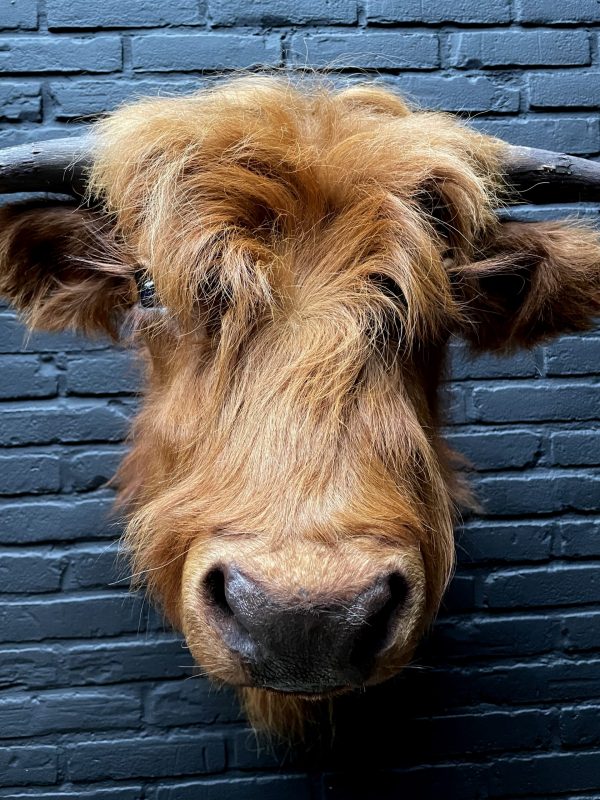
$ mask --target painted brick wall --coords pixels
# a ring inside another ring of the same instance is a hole
[[[393,683],[339,704],[336,745],[303,756],[257,749],[228,693],[218,693],[191,675],[189,654],[139,597],[131,595],[114,560],[118,525],[108,518],[112,492],[103,486],[123,452],[123,437],[136,404],[137,372],[127,353],[67,336],[33,335],[28,341],[9,309],[0,312],[0,798],[195,800],[355,800],[398,798],[600,798],[600,332],[566,338],[513,359],[469,359],[460,343],[453,345],[453,381],[449,386],[450,438],[477,466],[474,476],[485,511],[466,521],[459,537],[459,566],[440,617],[414,668]],[[188,91],[199,85],[203,73],[255,64],[321,65],[372,70],[422,104],[468,115],[476,127],[518,143],[599,156],[600,5],[594,0],[241,0],[0,0],[0,146],[65,134],[130,97],[147,93]],[[561,209],[521,211],[524,218],[557,215]],[[589,206],[580,212],[595,220],[598,210]]]

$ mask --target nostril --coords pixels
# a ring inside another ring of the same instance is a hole
[[[389,644],[393,634],[394,625],[401,610],[405,604],[409,591],[407,581],[401,573],[392,573],[388,578],[383,593],[375,602],[376,607],[366,617],[354,641],[350,657],[351,664],[364,672],[369,670],[375,657]]]
[[[202,588],[203,598],[207,608],[207,617],[213,628],[217,630],[227,646],[244,657],[251,658],[256,648],[256,644],[246,627],[245,623],[247,619],[245,612],[249,605],[245,597],[236,595],[236,581],[239,582],[239,573],[233,567],[228,567],[227,571],[221,567],[215,567],[208,572],[203,581]]]
[[[234,613],[227,600],[225,586],[226,580],[224,571],[220,568],[215,568],[206,574],[204,581],[204,592],[206,601],[217,611],[222,615],[229,617],[233,617]]]

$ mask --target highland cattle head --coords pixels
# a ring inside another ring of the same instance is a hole
[[[332,90],[254,75],[185,97],[142,100],[119,109],[95,127],[89,137],[43,143],[0,152],[0,191],[69,192],[77,202],[63,196],[9,205],[0,212],[0,293],[22,311],[29,327],[126,337],[146,363],[146,391],[118,480],[128,515],[125,541],[134,565],[209,677],[240,688],[254,724],[284,729],[310,702],[384,680],[403,668],[439,605],[453,565],[453,515],[462,491],[449,453],[438,435],[437,391],[449,335],[461,335],[477,350],[509,351],[567,331],[583,331],[600,311],[600,239],[593,230],[571,224],[505,222],[496,210],[529,189],[533,201],[570,200],[599,194],[599,165],[509,145],[477,133],[445,114],[413,111],[396,95],[372,85]]]

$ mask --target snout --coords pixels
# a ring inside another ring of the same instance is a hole
[[[392,572],[378,577],[365,588],[346,596],[315,595],[300,589],[291,595],[272,589],[235,566],[219,566],[210,570],[204,579],[202,589],[210,623],[233,656],[238,658],[252,686],[302,694],[320,694],[362,685],[370,678],[378,659],[394,639],[410,594],[410,585],[401,572]]]

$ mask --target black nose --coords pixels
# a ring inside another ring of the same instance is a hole
[[[234,567],[220,568],[210,571],[204,580],[204,591],[213,625],[217,628],[229,649],[239,655],[255,685],[289,692],[314,693],[363,684],[371,673],[377,656],[391,640],[409,591],[406,581],[399,572],[381,577],[373,584],[351,599],[295,596],[287,600],[271,594],[258,582]]]

